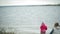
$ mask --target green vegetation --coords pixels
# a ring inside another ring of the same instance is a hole
[[[13,32],[6,32],[4,28],[0,30],[0,34],[16,34]]]
[[[1,32],[0,30],[0,34],[16,34],[13,32]]]

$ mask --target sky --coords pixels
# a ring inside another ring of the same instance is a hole
[[[51,4],[60,4],[60,0],[0,0],[0,6],[3,5],[40,5]]]

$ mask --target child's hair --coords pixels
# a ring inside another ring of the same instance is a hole
[[[54,27],[60,26],[59,25],[59,23],[57,21],[54,25]]]

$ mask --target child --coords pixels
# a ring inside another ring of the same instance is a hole
[[[47,27],[44,23],[43,21],[40,27],[41,31],[41,34],[46,34]]]

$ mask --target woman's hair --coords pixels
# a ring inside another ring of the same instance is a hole
[[[57,21],[54,25],[54,27],[60,26],[59,25],[59,23]]]

